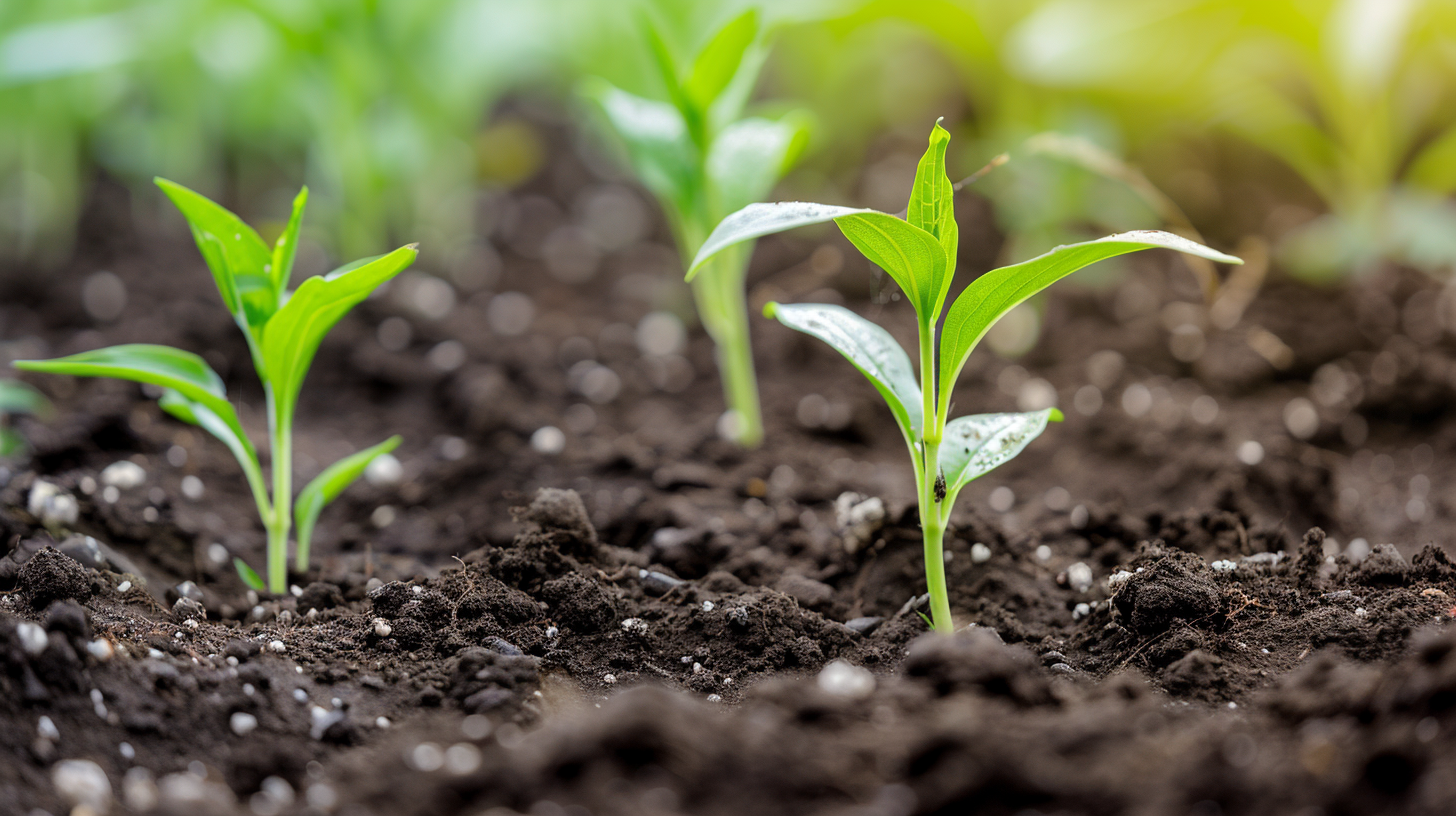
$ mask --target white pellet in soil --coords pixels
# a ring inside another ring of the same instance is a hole
[[[60,734],[52,719],[44,715],[39,718],[37,725],[37,732],[39,736],[47,740],[56,741],[60,739]]]
[[[458,743],[451,746],[445,751],[444,766],[446,771],[454,775],[467,775],[478,770],[482,762],[482,754],[478,747],[470,743]]]
[[[1074,606],[1072,616],[1074,621],[1078,620],[1091,614],[1092,608],[1088,603],[1082,602],[1084,603],[1079,603]]]
[[[1210,566],[1215,572],[1224,573],[1231,572],[1237,569],[1237,563],[1226,559],[1221,559],[1211,563]]]
[[[392,724],[390,720],[383,716],[376,717],[375,723],[376,727],[382,729],[386,729],[390,728]]]
[[[364,473],[365,479],[371,486],[382,488],[395,486],[401,483],[403,476],[403,466],[399,459],[390,453],[385,453],[376,457],[367,465]]]
[[[876,682],[872,672],[843,660],[836,659],[825,666],[818,675],[817,682],[820,689],[832,695],[852,699],[864,699],[871,695],[875,688]]]
[[[109,486],[114,486],[122,490],[132,489],[146,483],[146,471],[138,464],[129,460],[120,460],[109,465],[101,471],[99,478],[102,485]]]
[[[1263,446],[1258,442],[1253,440],[1249,440],[1244,442],[1238,447],[1236,455],[1240,462],[1249,466],[1254,466],[1259,464],[1263,461],[1265,453]]]
[[[1035,553],[1036,558],[1041,561],[1046,561],[1050,559],[1052,555],[1051,548],[1047,545],[1044,544],[1037,547]]]
[[[1003,485],[998,487],[993,490],[988,499],[988,504],[993,511],[1000,512],[1007,512],[1011,510],[1015,503],[1015,493],[1008,487]]]
[[[537,429],[531,436],[530,443],[533,450],[544,455],[553,456],[559,454],[564,450],[566,442],[565,434],[555,426],[548,425]]]
[[[56,763],[51,770],[52,781],[56,791],[64,800],[79,810],[84,808],[93,813],[101,814],[110,810],[114,798],[110,782],[104,770],[93,761],[80,759],[68,759]]]
[[[988,561],[992,556],[992,552],[990,548],[983,543],[977,542],[971,546],[971,558],[973,562],[979,564]]]
[[[186,498],[192,501],[198,501],[203,497],[205,490],[205,486],[201,479],[194,475],[188,475],[183,478],[181,484],[181,491]]]
[[[478,714],[473,714],[464,718],[460,726],[461,732],[467,739],[476,740],[482,740],[488,737],[493,729],[493,725],[488,717]]]
[[[42,627],[32,622],[24,621],[16,625],[16,634],[21,643],[22,648],[27,655],[36,656],[44,652],[48,645],[48,637]]]
[[[284,653],[287,648],[283,641],[279,640],[273,640],[268,644],[268,648],[275,653]]]
[[[1081,561],[1074,564],[1067,569],[1067,577],[1069,586],[1075,591],[1080,593],[1085,592],[1093,586],[1093,573],[1091,567]]]
[[[239,736],[244,736],[250,733],[256,729],[258,725],[258,721],[254,715],[244,712],[236,712],[231,715],[229,723],[232,731]]]
[[[444,752],[440,745],[432,742],[425,742],[415,746],[407,753],[406,758],[407,763],[417,770],[424,772],[431,772],[438,771],[444,764],[445,759]]]

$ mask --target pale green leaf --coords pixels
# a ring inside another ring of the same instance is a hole
[[[691,281],[699,268],[713,256],[730,246],[764,236],[799,227],[823,223],[845,216],[875,212],[874,210],[853,208],[805,202],[752,203],[724,218],[713,230],[698,251],[687,273],[687,278]]]
[[[969,354],[992,325],[1009,310],[1063,277],[1101,260],[1145,249],[1166,248],[1224,263],[1243,263],[1240,259],[1211,249],[1182,237],[1161,231],[1132,231],[1082,243],[1059,247],[1045,254],[1022,263],[990,271],[969,284],[947,312],[940,338],[939,403],[943,409],[948,405],[949,395]]]
[[[769,303],[765,309],[765,314],[794,329],[821,339],[839,352],[869,379],[885,400],[911,448],[920,439],[923,426],[922,395],[910,359],[902,347],[886,330],[841,306],[825,304],[787,304]]]
[[[641,183],[678,213],[690,212],[697,185],[697,152],[682,114],[671,104],[643,98],[623,91],[599,78],[592,78],[583,83],[583,93],[597,105],[624,148],[630,165]]]
[[[954,214],[954,190],[946,171],[945,158],[950,135],[937,121],[929,138],[929,144],[919,163],[906,213],[906,221],[933,235],[940,244],[946,258],[946,270],[929,299],[932,307],[930,321],[937,319],[954,275],[958,248],[958,228]]]
[[[315,477],[299,494],[294,504],[299,565],[307,565],[312,533],[322,510],[363,474],[368,465],[378,457],[395,449],[402,441],[402,437],[394,436],[385,441],[339,460]]]
[[[687,101],[704,114],[729,85],[737,74],[744,60],[745,53],[757,38],[759,31],[758,15],[756,9],[750,9],[722,27],[699,51],[689,74],[682,85]]]
[[[415,245],[409,245],[357,267],[352,267],[325,278],[316,276],[305,280],[266,326],[263,334],[262,357],[281,415],[290,417],[303,381],[323,337],[351,308],[366,298],[376,288],[408,267],[418,254]]]
[[[953,502],[955,495],[964,485],[1015,457],[1033,440],[1043,432],[1050,421],[1061,421],[1062,413],[1054,408],[1033,412],[972,415],[959,418],[946,423],[939,453],[939,459],[946,485],[948,500]]]
[[[719,212],[734,211],[764,198],[787,170],[798,158],[808,140],[808,128],[804,117],[791,114],[777,120],[754,118],[744,119],[727,126],[714,140],[707,155],[706,168]]]
[[[50,404],[42,394],[27,384],[16,380],[0,379],[0,415],[39,414],[49,410]]]

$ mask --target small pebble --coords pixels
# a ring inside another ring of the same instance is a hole
[[[180,487],[183,494],[187,499],[194,501],[200,500],[204,496],[205,490],[204,484],[201,479],[194,475],[187,475],[182,479]]]
[[[373,622],[373,627],[374,634],[378,637],[388,637],[392,632],[392,626],[382,618],[375,618]]]
[[[269,643],[269,649],[276,653],[282,653],[286,651],[286,646],[282,640],[274,640]]]
[[[475,772],[480,766],[482,762],[482,754],[478,747],[469,743],[458,743],[445,750],[444,766],[446,771],[454,775],[461,776]]]
[[[230,722],[230,728],[237,736],[244,736],[250,733],[256,729],[258,725],[258,721],[254,715],[244,712],[236,712],[231,715]]]
[[[49,643],[48,638],[43,628],[34,622],[22,621],[16,625],[16,634],[25,653],[33,657],[39,655],[45,651]]]
[[[868,635],[874,632],[883,622],[884,618],[876,616],[866,616],[853,619],[845,623],[846,627],[863,635]]]
[[[1119,570],[1108,577],[1107,581],[1109,589],[1114,591],[1123,585],[1128,580],[1132,577],[1133,573],[1125,570]]]
[[[640,618],[630,617],[621,621],[621,628],[630,633],[641,636],[645,635],[648,631],[648,624]]]
[[[104,770],[97,764],[89,760],[68,759],[56,763],[51,770],[52,781],[56,791],[62,798],[75,808],[72,813],[79,811],[101,814],[110,810],[114,798],[110,782]]]
[[[109,465],[100,472],[100,484],[107,486],[113,486],[123,490],[135,488],[145,483],[147,474],[144,468],[134,462],[127,460],[120,460]]]
[[[293,692],[293,696],[297,702],[303,703],[307,702],[308,698],[307,692],[301,688],[295,688]]]
[[[617,681],[617,677],[613,674],[609,673],[604,675],[602,679],[605,684],[610,685],[614,685]]]
[[[390,720],[383,716],[376,717],[375,726],[381,729],[386,729],[390,728],[392,724]]]
[[[116,586],[116,592],[119,594],[124,594],[132,588],[132,582],[126,579]]]
[[[702,610],[705,612],[711,612],[714,610],[715,606],[712,601],[702,601]]]
[[[1211,562],[1210,566],[1215,572],[1222,573],[1226,573],[1236,571],[1238,564],[1232,561],[1224,559]]]
[[[403,476],[403,466],[399,459],[390,453],[384,453],[374,458],[366,467],[364,475],[367,482],[372,486],[381,488],[395,486],[401,483]]]
[[[135,760],[136,752],[133,746],[127,742],[121,742],[118,746],[118,751],[121,757],[128,761]]]
[[[44,715],[39,718],[37,726],[37,732],[40,737],[53,741],[60,740],[60,733],[50,717]]]
[[[716,694],[709,694],[706,698],[708,702],[713,703],[719,703],[723,701],[721,695],[714,693]]]
[[[1092,610],[1090,605],[1086,603],[1078,603],[1073,609],[1072,617],[1074,621],[1090,615]]]
[[[875,688],[876,682],[872,673],[862,667],[856,666],[840,659],[836,659],[825,666],[818,675],[817,682],[820,689],[832,695],[852,699],[864,699],[871,695]]]
[[[992,556],[992,551],[988,546],[983,543],[977,542],[971,548],[971,558],[973,563],[979,564],[988,561]]]
[[[1052,555],[1052,549],[1047,545],[1044,544],[1037,547],[1035,553],[1036,558],[1041,561],[1046,561],[1050,559]]]
[[[1078,562],[1067,568],[1068,585],[1075,591],[1081,593],[1088,591],[1093,584],[1093,576],[1092,569],[1086,563]]]

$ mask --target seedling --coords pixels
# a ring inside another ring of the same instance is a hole
[[[833,305],[769,303],[764,312],[787,326],[826,341],[866,376],[886,401],[904,437],[914,465],[933,629],[946,633],[954,631],[944,572],[943,537],[956,498],[966,484],[1019,454],[1051,422],[1063,418],[1054,407],[1034,412],[970,415],[947,422],[953,388],[971,351],[996,321],[1010,309],[1069,274],[1103,259],[1159,246],[1224,263],[1242,261],[1170,233],[1151,231],[1130,232],[1057,248],[1032,260],[990,271],[971,282],[942,315],[955,270],[959,234],[953,213],[953,189],[944,169],[948,133],[937,122],[918,168],[905,219],[879,211],[801,202],[753,204],[727,217],[709,236],[689,270],[690,277],[715,254],[734,244],[796,227],[832,221],[865,256],[884,269],[901,288],[917,315],[920,358],[919,384],[909,356],[887,331],[845,308]]]
[[[286,590],[288,542],[291,521],[297,523],[297,572],[307,571],[312,533],[320,511],[363,473],[372,460],[398,446],[398,435],[338,461],[319,474],[292,500],[292,435],[295,410],[301,387],[322,338],[351,308],[411,264],[418,253],[413,244],[384,255],[355,261],[324,276],[311,276],[290,293],[286,288],[291,276],[308,189],[297,195],[288,224],[272,248],[236,215],[191,190],[159,178],[156,183],[183,213],[227,307],[246,339],[266,396],[271,457],[272,494],[265,482],[259,456],[227,397],[222,379],[196,354],[167,346],[144,344],[119,345],[51,360],[15,362],[16,368],[49,373],[117,378],[162,387],[159,405],[174,417],[203,428],[226,444],[242,467],[267,533],[267,583],[239,558],[233,562],[247,585],[277,594]]]
[[[740,117],[766,55],[756,11],[750,10],[728,23],[705,43],[686,68],[681,67],[658,30],[648,22],[646,34],[671,103],[637,97],[595,77],[584,85],[584,93],[595,102],[618,137],[639,180],[657,197],[666,215],[685,264],[700,249],[711,227],[728,213],[764,197],[799,156],[808,138],[804,113],[794,112],[777,119]],[[741,445],[755,446],[763,439],[762,420],[749,335],[745,280],[751,246],[736,246],[716,254],[693,280],[692,287],[699,315],[715,344],[729,414],[726,428]]]
[[[14,380],[0,379],[0,458],[12,456],[27,449],[27,441],[12,427],[12,417],[19,415],[34,415],[49,412],[50,403],[37,391],[25,383]]]

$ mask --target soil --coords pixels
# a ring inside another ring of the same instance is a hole
[[[524,189],[479,202],[499,256],[477,249],[420,265],[455,282],[446,309],[425,277],[407,276],[348,316],[324,344],[305,391],[296,435],[300,476],[398,431],[401,474],[356,485],[322,516],[313,568],[281,599],[251,596],[231,569],[232,555],[261,564],[263,535],[241,477],[222,445],[166,417],[138,387],[118,382],[33,378],[57,403],[53,418],[17,421],[35,451],[0,477],[0,530],[11,550],[0,564],[0,813],[73,813],[94,762],[111,788],[90,812],[424,814],[1193,814],[1449,813],[1456,800],[1456,589],[1449,482],[1456,358],[1437,284],[1398,270],[1324,290],[1275,278],[1233,328],[1214,328],[1199,310],[1192,279],[1173,257],[1137,255],[1126,276],[1105,290],[1058,287],[1044,304],[1042,340],[1018,361],[978,351],[955,400],[977,411],[1013,410],[1051,392],[1068,415],[1021,456],[964,491],[947,541],[952,604],[963,632],[931,637],[919,613],[924,585],[910,473],[894,424],[870,387],[828,349],[765,320],[754,325],[769,442],[748,452],[718,438],[721,398],[706,337],[643,339],[648,312],[684,308],[663,226],[639,197],[650,227],[640,239],[605,253],[589,281],[563,282],[550,235],[579,221],[590,194],[637,195],[572,151],[567,133],[547,128],[564,159]],[[264,426],[247,356],[177,218],[152,212],[103,180],[97,184],[74,258],[60,270],[7,269],[0,311],[6,358],[55,355],[117,342],[165,342],[203,353],[224,377],[251,431]],[[754,265],[752,299],[841,301],[909,336],[908,310],[837,236],[813,233],[765,241]],[[983,201],[962,201],[963,278],[989,267],[998,244]],[[114,320],[96,319],[94,280],[103,269],[124,283],[125,305]],[[883,504],[883,520],[850,530],[840,511],[871,496]],[[70,498],[75,520],[43,523],[44,482]],[[530,302],[529,330],[509,325]]]

